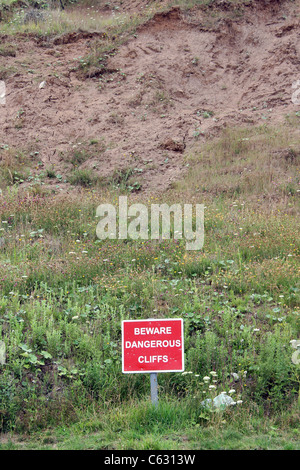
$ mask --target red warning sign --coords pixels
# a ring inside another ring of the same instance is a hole
[[[180,372],[184,370],[183,320],[181,319],[150,319],[148,320],[126,320],[122,322],[122,369],[123,373]]]

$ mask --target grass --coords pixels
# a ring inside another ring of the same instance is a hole
[[[299,165],[299,145],[298,128],[285,125],[280,130],[265,126],[253,127],[250,131],[246,129],[230,129],[224,131],[222,137],[201,147],[196,142],[192,155],[186,160],[193,169],[183,183],[177,187],[181,190],[191,187],[190,195],[194,191],[213,195],[221,191],[239,199],[242,194],[247,194],[247,198],[258,199],[258,194],[263,194],[264,199],[276,199],[275,194],[281,193],[282,197],[297,193],[299,182],[299,174],[296,170]]]
[[[5,346],[5,359],[0,366],[0,449],[150,449],[155,450],[180,449],[299,449],[299,365],[292,362],[293,347],[290,342],[299,337],[299,192],[299,114],[288,115],[280,127],[265,126],[226,130],[217,138],[201,145],[196,134],[194,146],[185,160],[191,169],[161,198],[139,194],[139,203],[203,203],[205,207],[205,243],[200,252],[186,252],[184,240],[98,240],[96,210],[100,203],[118,204],[118,195],[126,193],[130,204],[137,201],[136,191],[141,189],[137,169],[127,168],[115,172],[110,180],[99,182],[83,165],[105,147],[102,139],[81,143],[62,159],[70,168],[68,192],[44,183],[68,183],[51,166],[44,173],[39,170],[38,153],[30,149],[9,149],[2,145],[0,167],[0,337]],[[157,409],[151,406],[149,378],[143,374],[123,375],[121,371],[121,320],[126,319],[178,317],[184,318],[186,374],[159,374],[159,405]],[[119,15],[104,24],[100,18],[96,28],[108,27],[111,35],[102,41],[80,65],[84,74],[119,44],[156,10],[152,9],[141,16],[126,17]],[[44,23],[27,25],[28,32],[59,34],[79,28],[81,20],[91,29],[93,18],[69,11],[58,13],[56,26]],[[236,405],[219,412],[203,407],[203,400],[224,392],[234,397]],[[21,108],[15,118],[15,126],[22,127],[26,113]],[[6,31],[25,31],[25,25],[12,21]],[[157,93],[154,104],[169,105],[168,97]],[[112,124],[122,126],[119,116],[111,115]],[[203,117],[210,118],[214,110],[205,110]]]
[[[54,429],[48,429],[31,435],[30,440],[17,435],[7,435],[0,443],[0,450],[29,450],[33,449],[50,450],[188,450],[299,450],[299,433],[296,425],[297,411],[289,414],[282,418],[266,420],[253,410],[249,416],[241,409],[221,415],[211,417],[206,425],[201,424],[196,412],[188,409],[188,403],[179,406],[176,402],[161,399],[157,409],[153,408],[149,400],[144,400],[139,403],[133,403],[125,407],[118,407],[103,413],[99,416],[97,410],[86,415],[77,423],[67,428],[61,427]]]
[[[72,174],[71,173],[68,179],[68,182],[73,185],[77,185],[85,187],[88,187],[93,185],[97,183],[97,178],[94,176],[92,171],[88,169],[76,169],[78,170],[74,170]]]
[[[10,44],[0,45],[0,56],[7,57],[15,57],[16,55],[16,50],[14,46]]]
[[[2,249],[0,262],[1,314],[0,330],[6,347],[7,363],[1,367],[1,430],[17,435],[29,432],[36,436],[43,429],[70,426],[73,430],[91,417],[92,408],[107,419],[97,436],[87,437],[84,443],[74,435],[65,436],[59,446],[112,446],[116,448],[162,448],[191,446],[197,448],[297,448],[295,426],[270,424],[285,419],[289,422],[296,413],[299,387],[299,371],[291,359],[293,351],[290,342],[299,336],[299,300],[297,202],[297,192],[287,192],[283,189],[291,171],[284,158],[280,158],[280,184],[273,186],[266,176],[266,186],[241,185],[240,193],[216,191],[216,182],[222,167],[222,153],[230,160],[233,154],[263,166],[264,172],[276,170],[265,164],[263,153],[270,155],[277,146],[286,148],[285,131],[282,127],[276,144],[269,137],[275,130],[237,130],[221,137],[202,150],[200,159],[195,151],[195,173],[198,163],[214,158],[216,163],[210,180],[205,176],[207,190],[197,200],[205,204],[205,243],[202,252],[186,252],[184,240],[98,240],[96,236],[96,208],[102,202],[118,203],[118,192],[104,192],[103,188],[82,188],[79,193],[29,193],[20,186],[13,186],[0,201]],[[184,317],[187,374],[161,374],[159,379],[161,402],[156,431],[150,426],[145,435],[149,410],[143,403],[149,395],[149,385],[142,376],[123,376],[121,372],[120,324],[123,318]],[[231,410],[229,418],[211,415],[202,409],[201,402],[205,396],[202,378],[212,371],[217,375],[216,394],[233,388],[242,405]],[[165,198],[170,204],[180,197],[182,202],[190,202],[200,179],[189,173]],[[250,409],[259,428],[266,415],[270,416],[268,431],[259,432],[247,421],[245,436],[241,435],[238,423],[245,423]],[[126,428],[117,434],[112,430],[113,410],[125,415]],[[228,167],[227,185],[233,184],[237,161]],[[174,439],[167,441],[164,412],[172,422],[167,426]],[[160,200],[141,196],[139,201],[149,205]],[[132,432],[130,414],[134,412],[138,429]],[[213,429],[219,431],[219,438],[212,441]],[[178,437],[183,433],[188,437],[183,441]],[[195,426],[201,438],[197,441]],[[181,420],[177,406],[183,412]],[[276,195],[276,209],[272,201]]]
[[[4,25],[4,32],[8,34],[12,34],[17,32],[22,33],[34,33],[41,36],[58,35],[79,30],[80,29],[87,31],[87,30],[100,31],[121,24],[126,20],[126,16],[119,15],[115,18],[106,19],[96,10],[91,9],[91,12],[87,11],[74,10],[68,11],[58,9],[45,11],[42,18],[36,22],[32,20],[24,23],[24,12],[17,12],[10,22]]]
[[[132,15],[116,12],[109,16],[103,15],[97,4],[89,7],[69,7],[65,11],[57,8],[51,9],[38,9],[40,14],[36,21],[30,20],[26,22],[27,9],[16,10],[10,21],[6,21],[2,26],[3,33],[9,34],[22,33],[33,33],[40,36],[45,36],[58,35],[79,30],[90,31],[108,31],[115,41],[115,35],[121,36],[126,33],[127,34],[134,28],[149,18],[153,11],[154,7],[147,9],[145,13],[138,15],[136,14]]]

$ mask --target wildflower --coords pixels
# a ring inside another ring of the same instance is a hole
[[[211,385],[210,384],[209,389],[214,390],[212,389],[216,389],[216,386],[215,385]]]
[[[238,404],[242,404],[243,402],[243,400],[237,400],[236,404],[237,403]]]
[[[210,377],[209,376],[205,376],[204,378],[203,376],[203,381],[205,382],[209,382],[210,381]]]
[[[231,394],[235,393],[235,390],[234,389],[230,389],[228,393]]]
[[[211,371],[210,374],[215,377],[216,375],[217,377],[217,373],[215,371]]]

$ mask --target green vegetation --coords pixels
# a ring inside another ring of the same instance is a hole
[[[142,187],[139,168],[116,170],[110,179],[98,181],[92,170],[80,167],[103,147],[95,138],[61,158],[71,168],[66,179],[52,167],[42,171],[39,167],[39,152],[35,149],[10,149],[3,143],[0,148],[0,449],[299,449],[299,365],[291,360],[295,350],[291,342],[299,337],[299,133],[299,113],[294,113],[278,128],[267,126],[225,130],[220,136],[200,146],[195,132],[195,144],[185,162],[192,169],[161,198],[139,194],[139,203],[203,203],[205,207],[205,244],[200,252],[186,252],[184,240],[98,240],[96,210],[99,204],[109,202],[117,206],[119,194],[127,194],[129,205]],[[184,320],[186,372],[159,374],[159,406],[155,409],[150,402],[150,382],[143,374],[124,375],[121,371],[121,320],[180,317]],[[105,58],[159,8],[154,1],[154,7],[143,15],[119,16],[104,25],[109,32],[78,66],[83,74],[97,73],[105,67]],[[20,9],[8,8],[4,33],[31,32],[45,35],[77,30],[82,17],[74,10],[57,12],[58,21],[50,25],[48,15],[43,22],[23,24]],[[236,404],[221,410],[204,407],[203,400],[228,393]],[[13,123],[21,130],[27,113],[21,107]],[[0,54],[13,58],[14,48],[1,46]],[[155,103],[170,104],[167,95],[157,94]],[[211,119],[215,110],[200,110],[203,119]],[[119,115],[110,115],[113,125],[123,126]],[[182,4],[212,4],[207,0]],[[61,190],[61,183],[68,184],[68,191]],[[1,3],[1,7],[15,4],[11,1]]]
[[[285,156],[295,155],[296,151],[276,153],[278,168],[271,159],[265,167],[265,156],[286,144],[284,136],[296,127],[288,123],[277,134],[273,129],[239,130],[227,132],[194,156],[193,170],[167,196],[168,201],[205,203],[205,243],[202,252],[186,252],[184,240],[113,240],[99,241],[96,236],[96,207],[103,201],[117,204],[118,193],[103,193],[103,189],[82,189],[79,194],[30,192],[15,183],[1,199],[0,332],[6,347],[6,363],[1,365],[0,388],[1,431],[38,434],[41,429],[49,429],[50,436],[62,446],[83,445],[75,442],[77,433],[87,434],[91,428],[100,433],[98,439],[86,438],[92,447],[105,446],[108,441],[113,448],[166,448],[170,445],[176,448],[222,447],[297,448],[296,418],[299,395],[299,367],[291,361],[293,350],[290,342],[299,336],[299,236],[296,217],[298,191],[285,188],[296,188],[299,181],[297,162],[287,166]],[[187,374],[159,374],[160,407],[155,412],[147,402],[149,384],[141,374],[125,376],[121,373],[120,329],[123,318],[184,317]],[[203,408],[201,401],[208,396],[234,389],[236,402],[243,402],[220,413],[213,413]],[[265,181],[253,188],[256,178],[246,184],[241,177],[239,191],[233,190],[239,158],[255,172],[264,166]],[[69,445],[50,428],[70,425]],[[119,190],[127,192],[128,173],[119,174]],[[218,178],[221,168],[227,168],[226,191]],[[196,176],[198,162],[204,169],[202,177],[207,189],[201,189],[201,175]],[[212,389],[205,388],[204,376],[211,376]],[[162,202],[155,198],[143,199],[143,203]],[[266,414],[271,417],[268,425],[263,422]],[[115,431],[123,422],[119,437]],[[212,440],[216,429],[220,438]],[[239,429],[246,425],[244,436]],[[214,160],[214,171],[208,171]],[[232,163],[232,153],[238,157]],[[166,440],[171,429],[171,441]],[[129,424],[134,421],[137,430]],[[184,443],[179,436],[185,434]]]

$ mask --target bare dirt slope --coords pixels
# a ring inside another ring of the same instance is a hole
[[[109,73],[91,78],[79,79],[73,65],[90,51],[91,41],[102,39],[81,34],[73,35],[64,41],[40,42],[33,37],[15,39],[17,51],[16,57],[0,57],[0,66],[15,67],[16,71],[6,79],[7,101],[0,109],[0,142],[12,147],[39,152],[39,158],[46,169],[53,165],[64,175],[71,169],[66,165],[66,155],[88,142],[101,141],[101,150],[81,165],[94,169],[97,175],[107,177],[117,168],[138,168],[143,190],[151,192],[164,191],[185,169],[185,156],[203,141],[215,135],[226,125],[241,126],[280,122],[290,112],[298,111],[299,107],[292,102],[292,84],[300,79],[299,2],[251,1],[238,13],[228,6],[227,1],[221,1],[213,10],[195,9],[185,14],[177,7],[165,14],[158,14],[138,31],[137,35],[119,49],[118,53],[109,59],[107,66]],[[2,43],[12,40],[3,36]],[[42,81],[46,82],[44,88],[38,87]]]

